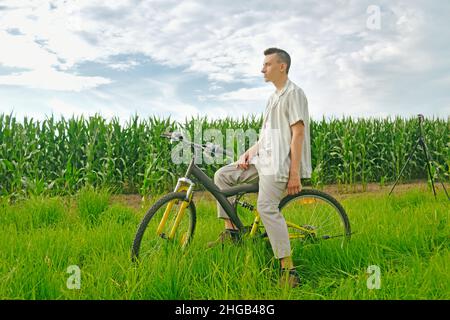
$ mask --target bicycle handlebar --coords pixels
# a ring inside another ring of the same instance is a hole
[[[224,149],[219,145],[214,144],[211,142],[209,142],[205,144],[200,144],[184,139],[182,133],[178,132],[166,132],[160,135],[163,137],[171,140],[171,142],[182,142],[190,145],[196,148],[204,150],[214,154],[224,154],[230,158],[234,158],[234,154]]]

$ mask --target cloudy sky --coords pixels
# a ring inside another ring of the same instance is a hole
[[[289,1],[240,1],[100,0],[49,1],[31,0],[0,0],[0,113],[13,113],[19,118],[25,116],[42,119],[49,115],[64,116],[99,113],[108,118],[117,117],[126,121],[133,113],[143,117],[154,115],[180,120],[198,114],[214,118],[235,117],[263,112],[267,98],[274,89],[271,83],[265,83],[260,72],[266,47],[281,47],[291,54],[290,78],[304,90],[308,99],[310,116],[314,119],[348,116],[359,117],[414,116],[419,113],[432,117],[447,118],[450,114],[450,1],[372,1],[350,0],[320,1],[305,0]]]

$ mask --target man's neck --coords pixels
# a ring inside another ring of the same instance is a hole
[[[281,92],[285,86],[288,79],[288,77],[286,76],[284,77],[283,77],[279,79],[278,80],[273,82],[273,83],[277,90],[277,92]]]

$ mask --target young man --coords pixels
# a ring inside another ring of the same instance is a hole
[[[266,82],[272,82],[276,90],[270,97],[267,104],[258,142],[246,151],[236,162],[221,168],[215,173],[214,181],[222,189],[241,183],[248,183],[259,179],[259,190],[257,204],[257,208],[268,235],[275,257],[281,260],[282,274],[282,279],[287,280],[289,285],[296,286],[300,280],[292,261],[290,244],[286,222],[278,207],[285,190],[289,194],[296,194],[302,190],[301,178],[311,178],[311,161],[308,104],[304,91],[287,78],[291,62],[290,56],[286,51],[276,48],[270,48],[264,51],[265,58],[262,70]],[[218,202],[218,216],[225,221],[225,230],[217,240],[209,245],[224,241],[228,239],[237,241],[239,236],[232,222]]]

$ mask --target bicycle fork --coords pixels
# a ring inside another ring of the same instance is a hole
[[[174,192],[179,192],[186,191],[186,197],[175,216],[175,220],[169,234],[168,239],[171,240],[174,238],[176,231],[184,215],[186,209],[190,203],[192,199],[193,193],[193,188],[195,185],[190,179],[186,178],[180,178],[177,183],[176,188],[175,186]],[[167,206],[164,213],[159,225],[157,229],[157,235],[163,236],[163,230],[169,217],[170,213],[175,202],[179,200],[175,199],[170,201]]]

